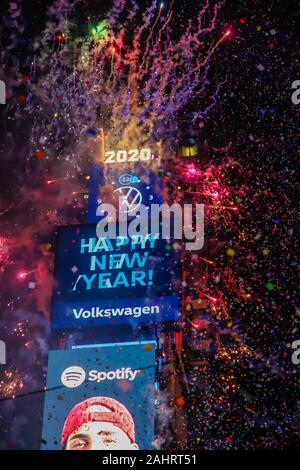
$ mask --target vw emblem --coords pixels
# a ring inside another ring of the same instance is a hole
[[[133,187],[129,186],[122,186],[114,191],[115,194],[120,198],[120,202],[121,202],[120,206],[123,207],[123,212],[128,213],[129,213],[135,210],[139,207],[142,202],[142,195],[140,191]]]

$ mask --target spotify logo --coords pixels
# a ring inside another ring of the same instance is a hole
[[[80,386],[84,381],[86,376],[85,372],[81,367],[77,366],[71,366],[64,370],[61,376],[61,381],[63,385],[69,388],[74,388]]]

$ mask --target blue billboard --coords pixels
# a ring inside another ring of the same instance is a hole
[[[45,400],[42,439],[42,450],[132,450],[153,448],[154,434],[155,366],[155,341],[147,342],[125,343],[85,346],[79,346],[69,350],[57,350],[49,352],[46,396]]]
[[[87,219],[88,223],[96,223],[101,219],[101,215],[96,214],[99,204],[104,203],[111,203],[112,199],[121,197],[128,196],[128,204],[132,203],[136,206],[142,204],[149,209],[151,204],[162,204],[163,183],[162,179],[158,177],[157,173],[147,170],[141,165],[135,165],[134,171],[125,167],[114,170],[110,169],[105,169],[100,165],[91,165],[90,172],[90,179],[88,205],[88,215]],[[130,219],[130,212],[127,217]]]
[[[58,231],[58,237],[56,247],[55,272],[55,282],[52,300],[52,328],[70,328],[129,324],[135,327],[139,325],[167,321],[175,321],[179,319],[179,285],[180,281],[178,256],[169,242],[149,235],[136,238],[118,236],[114,239],[106,238],[97,238],[96,231],[96,225],[86,225],[62,227]]]

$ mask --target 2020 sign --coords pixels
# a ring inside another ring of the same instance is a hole
[[[115,151],[107,151],[105,154],[105,159],[104,163],[107,164],[124,163],[129,162],[148,161],[152,159],[152,154],[150,148],[144,148],[140,150],[138,149],[121,150]]]

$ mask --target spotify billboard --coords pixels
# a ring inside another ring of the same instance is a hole
[[[121,343],[75,347],[74,349],[50,351],[48,365],[47,384],[43,424],[42,449],[53,450],[125,450],[152,449],[154,436],[154,393],[155,371],[155,341],[145,342]]]

